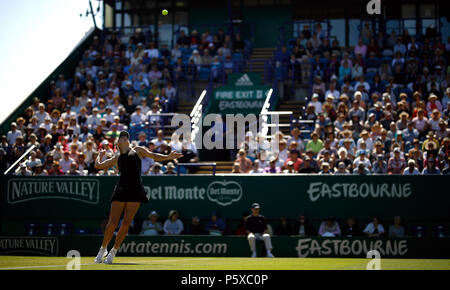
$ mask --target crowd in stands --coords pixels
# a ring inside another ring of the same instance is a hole
[[[145,146],[158,153],[166,153],[175,150],[185,155],[177,161],[182,163],[197,162],[198,154],[195,144],[189,141],[181,142],[180,137],[174,134],[168,139],[164,135],[163,126],[168,123],[167,117],[159,114],[176,112],[178,91],[176,85],[180,80],[187,79],[195,80],[198,76],[196,71],[207,69],[211,71],[224,64],[225,69],[232,69],[234,64],[227,64],[233,54],[242,54],[247,45],[238,33],[232,37],[220,28],[214,36],[207,31],[201,35],[194,29],[189,36],[182,30],[173,48],[169,49],[164,43],[159,49],[150,35],[137,28],[133,34],[128,37],[115,32],[99,37],[95,36],[89,48],[84,51],[73,75],[68,78],[63,74],[51,82],[46,96],[41,99],[35,97],[33,102],[17,120],[11,123],[9,133],[1,137],[0,152],[0,172],[4,172],[12,164],[32,145],[36,146],[27,160],[23,160],[16,170],[15,175],[104,175],[117,174],[116,167],[106,171],[94,169],[94,162],[101,147],[109,153],[103,158],[108,158],[117,152],[114,143],[121,130],[129,130],[134,145]],[[142,175],[175,174],[175,163],[161,164],[148,158],[142,162]]]
[[[248,132],[233,166],[233,173],[282,173],[355,174],[401,174],[405,175],[426,174],[449,174],[449,157],[450,135],[449,122],[450,102],[450,37],[445,45],[434,28],[428,28],[425,35],[416,37],[409,35],[407,29],[401,36],[393,32],[389,35],[375,34],[366,23],[358,43],[355,47],[341,47],[337,40],[331,40],[318,23],[314,31],[303,31],[299,37],[285,45],[275,54],[281,68],[286,68],[288,74],[295,74],[298,81],[307,80],[312,76],[311,94],[299,119],[294,122],[290,137],[278,131],[272,140],[279,149],[268,151],[269,143]],[[306,127],[312,133],[305,135],[300,131]],[[258,143],[256,150],[249,150],[251,143]]]
[[[317,24],[313,31],[303,31],[299,37],[281,48],[274,58],[289,72],[285,77],[296,75],[298,80],[315,79],[311,86],[311,95],[289,135],[277,132],[269,142],[248,132],[233,165],[233,173],[268,173],[369,174],[449,174],[450,118],[450,68],[449,63],[450,37],[445,45],[435,29],[429,28],[423,36],[411,37],[406,29],[402,35],[374,33],[368,24],[363,27],[358,45],[352,47],[343,47]],[[159,154],[175,150],[184,154],[179,163],[198,162],[198,150],[191,141],[184,142],[175,134],[167,141],[161,127],[167,120],[158,113],[176,112],[177,79],[189,77],[190,71],[210,64],[212,69],[217,59],[224,67],[232,55],[243,51],[246,44],[237,33],[233,38],[220,29],[214,36],[206,32],[200,35],[194,30],[187,36],[182,30],[172,50],[164,45],[159,49],[140,29],[125,41],[114,32],[103,39],[95,37],[90,47],[84,53],[73,76],[69,80],[62,74],[50,84],[47,97],[41,100],[37,98],[11,126],[11,130],[0,139],[0,170],[4,171],[32,145],[37,147],[16,171],[16,175],[102,175],[117,174],[117,168],[99,172],[93,166],[99,147],[108,150],[107,158],[116,152],[114,142],[121,130],[130,130],[134,144],[145,146]],[[172,174],[176,164],[158,164],[149,159],[142,162],[142,174]],[[301,132],[302,121],[313,121],[310,135]]]

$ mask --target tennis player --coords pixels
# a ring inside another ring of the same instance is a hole
[[[130,225],[133,220],[136,213],[141,204],[148,202],[141,178],[141,159],[147,157],[154,159],[156,161],[163,161],[176,159],[184,156],[174,150],[168,155],[153,153],[144,147],[139,146],[131,147],[129,140],[129,133],[126,131],[121,131],[117,144],[120,154],[105,160],[102,162],[100,161],[105,154],[105,150],[101,150],[95,162],[95,169],[106,170],[114,166],[118,168],[120,173],[119,180],[110,199],[111,205],[109,220],[105,230],[103,241],[100,249],[95,259],[95,263],[101,263],[106,256],[104,263],[111,264],[120,246],[127,234]],[[121,226],[116,236],[115,244],[108,254],[107,247],[111,240],[121,217],[123,212],[124,215]]]

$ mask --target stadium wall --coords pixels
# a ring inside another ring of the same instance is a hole
[[[43,101],[49,96],[49,86],[52,80],[57,80],[58,74],[63,74],[67,77],[68,76],[72,76],[75,69],[78,63],[81,58],[84,51],[89,48],[89,46],[92,42],[94,36],[100,34],[100,30],[96,28],[91,28],[86,34],[85,36],[70,53],[64,61],[41,83],[23,102],[19,105],[17,109],[12,112],[0,125],[0,134],[6,135],[10,128],[10,124],[23,114],[25,109],[32,104],[33,98],[36,97]]]
[[[278,257],[315,257],[366,258],[368,251],[375,250],[379,251],[381,258],[450,258],[450,251],[448,247],[450,238],[429,238],[425,239],[407,238],[327,238],[288,236],[281,237],[274,236],[272,240],[274,255]],[[119,256],[177,256],[198,257],[248,257],[250,253],[248,242],[244,236],[225,237],[209,236],[170,236],[146,237],[129,235],[119,249]],[[78,250],[82,256],[95,256],[102,240],[102,236],[38,237],[7,237],[0,237],[0,255],[31,255],[64,256],[71,250]],[[258,256],[264,256],[265,249],[262,242],[257,242],[257,248]]]
[[[365,220],[377,215],[383,220],[392,220],[393,216],[399,215],[407,222],[448,223],[450,219],[448,187],[448,179],[444,176],[401,176],[397,175],[353,176],[291,175],[264,176],[260,175],[234,175],[192,176],[143,176],[143,182],[150,202],[143,204],[137,214],[138,219],[146,218],[150,211],[155,210],[162,214],[162,219],[172,209],[177,209],[183,219],[197,216],[207,220],[214,209],[220,217],[227,219],[240,219],[243,212],[248,210],[252,202],[260,202],[263,214],[269,219],[279,219],[282,215],[294,220],[300,212],[312,220],[322,220],[329,216],[339,219],[346,219],[351,216],[357,219]],[[110,205],[109,200],[119,177],[115,176],[95,177],[44,177],[34,178],[26,177],[4,176],[1,182],[1,235],[24,233],[23,222],[60,221],[95,220],[97,225],[107,215]]]

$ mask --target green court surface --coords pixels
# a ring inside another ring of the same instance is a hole
[[[227,258],[222,258],[212,257],[208,258],[190,257],[121,257],[119,256],[114,259],[114,264],[110,265],[93,263],[94,257],[82,257],[80,263],[80,270],[366,270],[369,259],[345,258]],[[63,257],[0,256],[0,270],[62,270],[67,269],[67,263],[75,260]],[[380,264],[381,270],[450,270],[450,259],[381,259]]]

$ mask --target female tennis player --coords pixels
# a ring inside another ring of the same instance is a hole
[[[136,213],[142,202],[148,202],[141,178],[141,158],[148,157],[158,161],[172,160],[184,156],[174,150],[168,155],[153,153],[144,147],[137,146],[131,148],[129,140],[129,133],[125,131],[121,131],[117,145],[120,152],[120,156],[117,155],[102,162],[100,161],[105,154],[105,150],[101,150],[95,162],[95,168],[105,170],[114,166],[118,167],[120,174],[119,180],[110,199],[111,205],[109,220],[105,230],[102,245],[95,259],[95,263],[101,263],[106,256],[104,263],[111,264],[120,246],[127,234],[130,225],[133,220]],[[122,223],[116,237],[114,246],[108,254],[107,247],[110,242],[121,217],[124,212]]]

